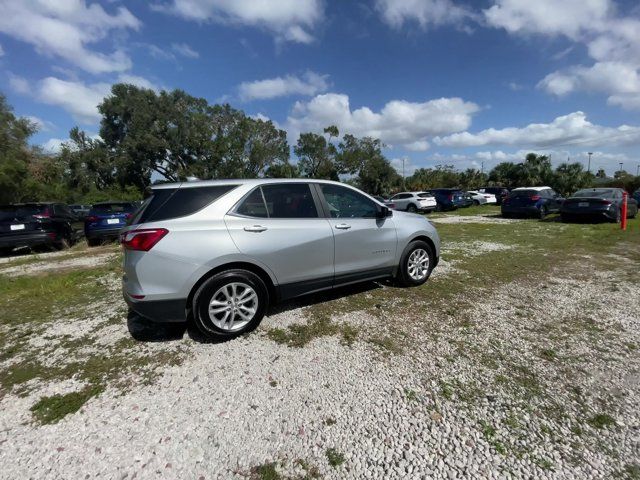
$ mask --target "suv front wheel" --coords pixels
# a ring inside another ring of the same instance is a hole
[[[208,279],[199,287],[194,296],[192,306],[194,322],[199,331],[209,339],[229,339],[248,332],[256,328],[264,316],[268,305],[269,299],[268,289],[260,277],[249,271],[238,269],[221,272]]]
[[[405,249],[401,258],[398,272],[396,278],[399,284],[404,287],[417,286],[424,284],[428,279],[434,267],[435,256],[430,245],[421,240],[417,240],[410,243]]]

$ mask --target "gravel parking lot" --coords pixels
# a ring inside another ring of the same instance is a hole
[[[425,287],[401,290],[388,283],[371,283],[278,306],[253,334],[226,343],[206,344],[189,328],[155,325],[127,313],[119,291],[119,255],[116,247],[76,248],[62,254],[17,257],[0,261],[0,307],[4,313],[0,329],[0,457],[2,478],[507,478],[640,478],[640,288],[640,221],[634,220],[625,234],[608,225],[564,225],[553,220],[498,220],[493,209],[477,215],[442,214],[432,217],[443,237],[442,263]]]

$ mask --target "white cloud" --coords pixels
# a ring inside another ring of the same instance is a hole
[[[69,141],[69,139],[51,138],[41,145],[41,146],[45,153],[56,154],[60,152],[64,143]]]
[[[88,45],[104,40],[114,30],[138,29],[141,25],[139,21],[130,11],[123,7],[119,7],[115,14],[109,14],[97,2],[89,5],[83,0],[70,0],[54,2],[39,0],[0,0],[0,31],[12,37],[33,45],[39,53],[49,56],[57,56],[86,71],[93,73],[98,73],[128,70],[131,66],[131,61],[124,51],[120,50],[107,54],[90,49]]]
[[[586,46],[588,53],[596,62],[591,66],[577,65],[553,72],[540,81],[538,87],[554,95],[561,96],[580,91],[603,93],[608,96],[608,103],[630,109],[640,109],[640,19],[632,16],[620,17],[613,0],[537,0],[496,0],[496,4],[483,11],[488,25],[504,29],[513,34],[528,35],[564,36],[579,44]],[[572,51],[570,47],[559,54],[560,58]]]
[[[45,132],[53,130],[55,126],[52,122],[44,120],[36,116],[29,115],[24,117],[25,118],[35,125],[39,132]]]
[[[311,71],[308,71],[300,77],[292,75],[261,80],[241,83],[238,88],[241,100],[246,101],[257,99],[269,99],[286,96],[297,95],[302,95],[311,96],[324,91],[328,88],[327,75],[321,75]]]
[[[416,150],[425,150],[428,146],[428,138],[463,130],[469,127],[472,115],[480,109],[475,103],[466,102],[459,98],[441,98],[420,103],[397,100],[389,101],[378,113],[365,106],[351,111],[348,96],[344,94],[328,93],[314,97],[308,102],[297,102],[287,120],[287,126],[290,136],[297,139],[299,132],[311,131],[320,133],[326,126],[336,125],[342,133],[349,133],[359,136],[369,136],[381,139],[386,144],[390,146],[399,145]]]
[[[29,82],[26,78],[10,73],[8,74],[9,80],[9,85],[11,89],[17,93],[22,94],[26,94],[30,92],[30,86]]]
[[[193,49],[188,45],[184,43],[173,43],[170,48],[176,53],[184,57],[194,59],[199,58],[199,53]]]
[[[323,18],[323,0],[173,0],[153,5],[154,10],[162,11],[175,14],[189,20],[213,22],[252,26],[265,29],[273,33],[278,40],[306,43],[313,41],[313,37],[310,31]]]
[[[466,20],[474,16],[471,12],[466,9],[456,5],[450,0],[376,0],[375,7],[385,23],[395,28],[400,28],[406,23],[413,21],[417,22],[421,28],[426,28],[429,26],[438,26],[448,24],[457,25],[461,24]]]
[[[39,83],[37,95],[40,100],[45,103],[58,106],[66,110],[77,120],[84,123],[92,123],[96,122],[100,119],[100,115],[97,109],[97,105],[109,94],[111,85],[108,83],[101,83],[87,84],[77,81],[69,81],[63,80],[53,77],[47,77]]]
[[[406,177],[413,175],[418,167],[414,164],[410,158],[405,156],[400,158],[393,158],[390,163],[396,170],[400,175],[404,175]]]
[[[443,137],[436,137],[433,142],[440,146],[451,147],[476,147],[488,145],[504,145],[519,146],[523,148],[544,148],[568,145],[603,146],[640,145],[640,127],[624,125],[614,128],[595,125],[588,121],[584,113],[579,111],[567,115],[558,117],[550,123],[544,124],[531,124],[521,128],[512,127],[501,129],[492,128],[476,133],[462,132]]]

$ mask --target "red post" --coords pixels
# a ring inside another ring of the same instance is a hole
[[[623,193],[623,201],[621,211],[621,228],[622,230],[626,230],[627,226],[627,204],[628,194],[625,190]]]

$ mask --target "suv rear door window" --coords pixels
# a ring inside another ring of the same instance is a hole
[[[259,218],[318,218],[318,214],[309,184],[293,184],[274,184],[264,185],[257,188],[249,194],[236,210],[237,214]]]

